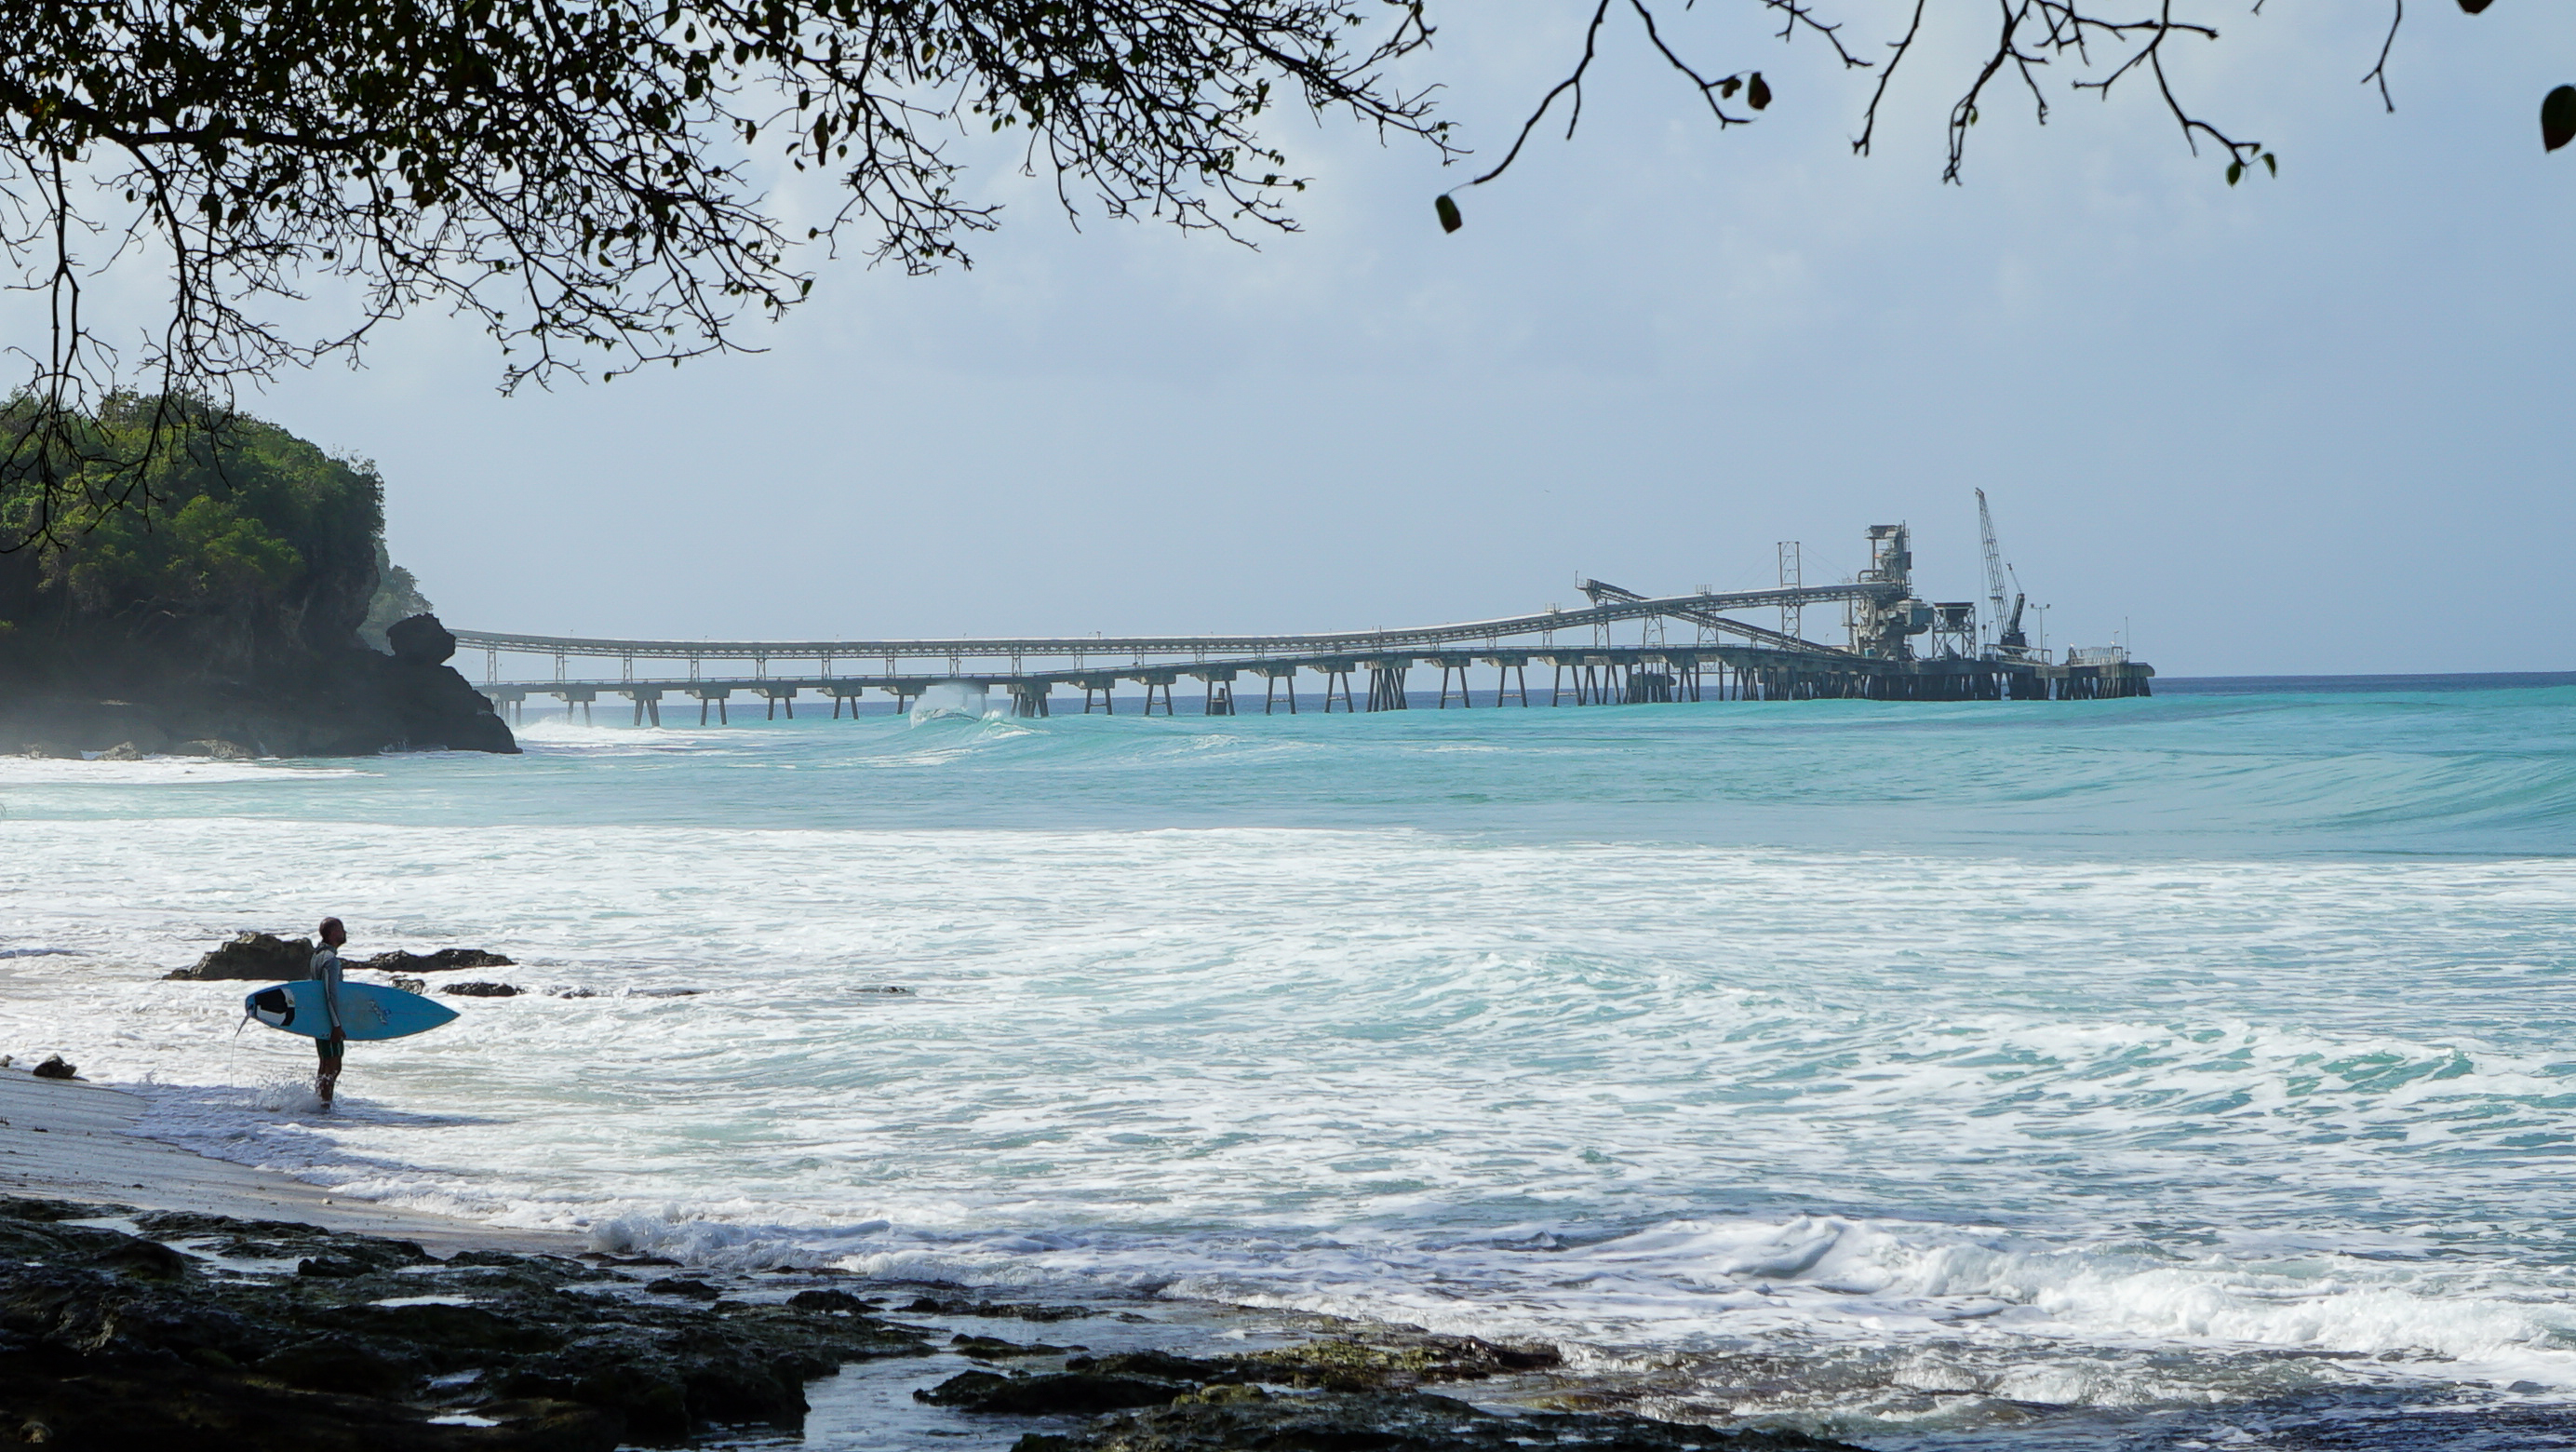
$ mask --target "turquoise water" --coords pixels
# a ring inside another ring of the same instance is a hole
[[[2576,968],[2576,686],[2244,687],[2099,703],[1774,703],[1215,718],[893,716],[645,730],[536,721],[521,759],[428,755],[336,763],[0,762],[0,1034],[152,1091],[157,1132],[367,1195],[729,1266],[809,1262],[962,1282],[1211,1299],[1557,1341],[1586,1373],[1659,1415],[1833,1429],[1872,1444],[2175,1445],[2454,1414],[2533,1446],[2576,1392],[2576,1242],[2562,1229],[2576,1117],[2568,974]],[[300,1041],[234,1031],[237,989],[155,981],[235,929],[300,930],[327,911],[349,919],[361,950],[471,943],[510,953],[524,997],[464,1001],[450,1030],[353,1054],[340,1116],[310,1113]]]

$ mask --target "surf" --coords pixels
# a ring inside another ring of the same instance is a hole
[[[2576,1270],[2556,1231],[2572,1074],[2549,1003],[2569,968],[2571,695],[2557,689],[2158,696],[2068,718],[2049,705],[1824,702],[1275,718],[829,719],[672,733],[595,727],[505,763],[425,753],[318,772],[256,763],[203,783],[38,770],[0,782],[0,892],[9,904],[0,1035],[57,1046],[97,1076],[151,1083],[153,1133],[361,1196],[725,1268],[789,1263],[998,1286],[1098,1287],[1559,1341],[1603,1374],[1827,1429],[2000,1425],[2017,1398],[2110,1409],[2431,1388],[2445,1395],[2568,1395]],[[386,1053],[355,1052],[338,1119],[318,1124],[260,1086],[309,1072],[310,1050],[277,1034],[232,1041],[239,987],[159,982],[212,940],[320,895],[376,945],[490,942],[516,958],[517,998],[454,1000],[456,1022]],[[1754,1355],[1797,1368],[1765,1402],[1735,1379]]]

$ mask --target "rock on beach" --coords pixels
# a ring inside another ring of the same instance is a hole
[[[1027,1434],[1015,1444],[1014,1452],[1238,1452],[1242,1449],[1274,1449],[1278,1452],[1527,1452],[1552,1448],[1605,1452],[1861,1452],[1855,1447],[1794,1432],[1734,1431],[1595,1414],[1557,1413],[1505,1416],[1484,1412],[1464,1402],[1426,1393],[1382,1395],[1331,1393],[1308,1397],[1274,1397],[1241,1387],[1239,1395],[1193,1396],[1163,1407],[1104,1419],[1075,1434]]]
[[[927,1354],[924,1334],[858,1314],[736,1302],[680,1305],[617,1294],[623,1277],[566,1257],[468,1252],[440,1262],[416,1242],[191,1212],[135,1212],[136,1233],[71,1223],[125,1208],[0,1198],[0,1404],[14,1438],[67,1448],[152,1446],[221,1452],[505,1448],[520,1452],[607,1452],[618,1445],[678,1445],[721,1425],[798,1428],[807,1409],[804,1384],[855,1360]]]

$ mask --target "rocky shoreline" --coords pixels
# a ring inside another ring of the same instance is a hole
[[[415,1241],[282,1221],[17,1197],[0,1202],[0,1440],[63,1449],[126,1449],[587,1452],[687,1445],[710,1436],[803,1431],[813,1383],[871,1363],[918,1367],[910,1400],[959,1421],[939,1437],[1013,1438],[1014,1452],[1491,1452],[1524,1447],[1588,1448],[1596,1452],[1819,1452],[1844,1446],[1790,1432],[1724,1431],[1580,1411],[1517,1410],[1545,1399],[1542,1386],[1510,1383],[1551,1371],[1556,1353],[1394,1328],[1335,1325],[1322,1334],[1215,1356],[1149,1344],[1182,1331],[1130,1310],[985,1301],[937,1288],[804,1268],[710,1277],[651,1260],[469,1249],[440,1258]],[[1471,1388],[1512,1405],[1484,1410],[1454,1394]]]

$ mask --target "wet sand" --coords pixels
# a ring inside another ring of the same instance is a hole
[[[138,1095],[83,1081],[47,1080],[15,1067],[0,1069],[0,1195],[122,1205],[147,1210],[191,1210],[241,1218],[291,1221],[330,1229],[415,1240],[436,1254],[474,1248],[563,1254],[582,1248],[571,1237],[496,1229],[478,1223],[337,1198],[329,1191],[281,1174],[210,1158],[134,1131],[147,1103]]]

